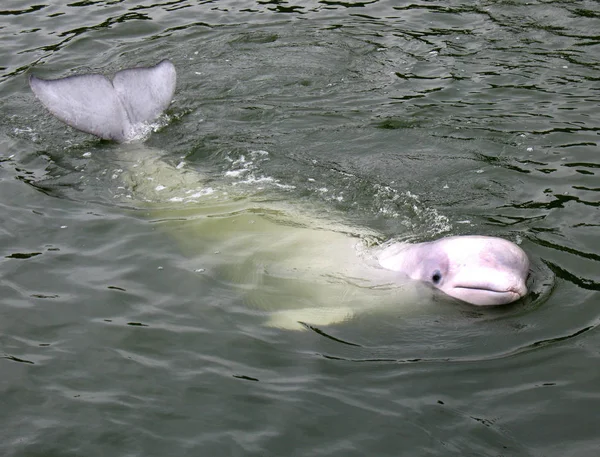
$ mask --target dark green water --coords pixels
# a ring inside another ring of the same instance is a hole
[[[305,2],[224,0],[191,2],[4,2],[0,8],[0,353],[0,454],[4,456],[398,456],[596,456],[600,447],[600,332],[600,220],[599,209],[600,5],[594,1],[480,2]],[[242,260],[251,262],[264,251],[241,237],[222,236],[235,215],[253,213],[260,219],[280,205],[296,205],[322,219],[391,237],[425,240],[448,234],[492,234],[520,242],[534,263],[528,298],[498,310],[483,310],[439,300],[417,310],[367,314],[341,324],[300,332],[264,326],[264,311],[248,300],[258,287],[262,301],[291,305],[306,298],[302,289],[280,289],[295,278],[266,283],[233,275]],[[168,56],[178,68],[178,86],[167,124],[145,142],[167,162],[201,174],[196,203],[165,202],[149,211],[139,196],[120,189],[124,149],[69,129],[46,113],[28,89],[27,74],[56,77],[87,71],[113,72],[132,65],[151,65]],[[204,217],[221,217],[222,225],[211,231],[195,225]]]

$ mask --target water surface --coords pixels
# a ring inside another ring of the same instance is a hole
[[[597,2],[392,2],[244,2],[224,0],[197,2],[11,2],[1,7],[0,114],[0,286],[2,455],[292,455],[464,455],[589,456],[597,454],[599,333],[598,138],[600,11]],[[369,238],[427,240],[445,235],[478,234],[501,236],[520,243],[532,259],[531,293],[523,301],[500,309],[482,310],[441,299],[427,300],[422,306],[365,313],[341,324],[296,331],[265,326],[267,311],[277,306],[301,307],[312,285],[289,271],[284,276],[265,267],[265,244],[254,245],[230,227],[238,220],[295,232],[307,216],[314,225]],[[198,179],[193,183],[182,177],[182,201],[152,200],[143,189],[122,188],[128,164],[126,147],[100,141],[66,127],[45,112],[27,86],[27,74],[50,78],[91,71],[109,74],[129,66],[154,64],[167,56],[178,68],[177,94],[165,120],[144,144],[152,155]]]

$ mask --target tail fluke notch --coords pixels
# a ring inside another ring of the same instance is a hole
[[[77,75],[55,80],[44,80],[31,75],[29,80],[30,86],[36,96],[48,110],[63,122],[81,131],[92,134],[104,139],[125,142],[135,139],[143,130],[143,126],[157,118],[169,105],[174,93],[176,81],[176,69],[170,61],[164,60],[152,67],[142,67],[123,70],[116,73],[112,81],[100,74]]]

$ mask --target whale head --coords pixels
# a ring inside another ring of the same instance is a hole
[[[526,283],[529,270],[529,260],[524,251],[514,243],[500,238],[483,236],[453,236],[429,242],[415,244],[397,243],[382,250],[379,255],[379,262],[383,268],[400,272],[413,279],[428,283],[450,296],[471,304],[483,306],[508,304],[517,300],[527,293]]]

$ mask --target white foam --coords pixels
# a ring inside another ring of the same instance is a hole
[[[247,169],[239,169],[241,170],[236,170],[226,171],[225,174],[226,177],[237,177],[244,173],[250,171]]]

